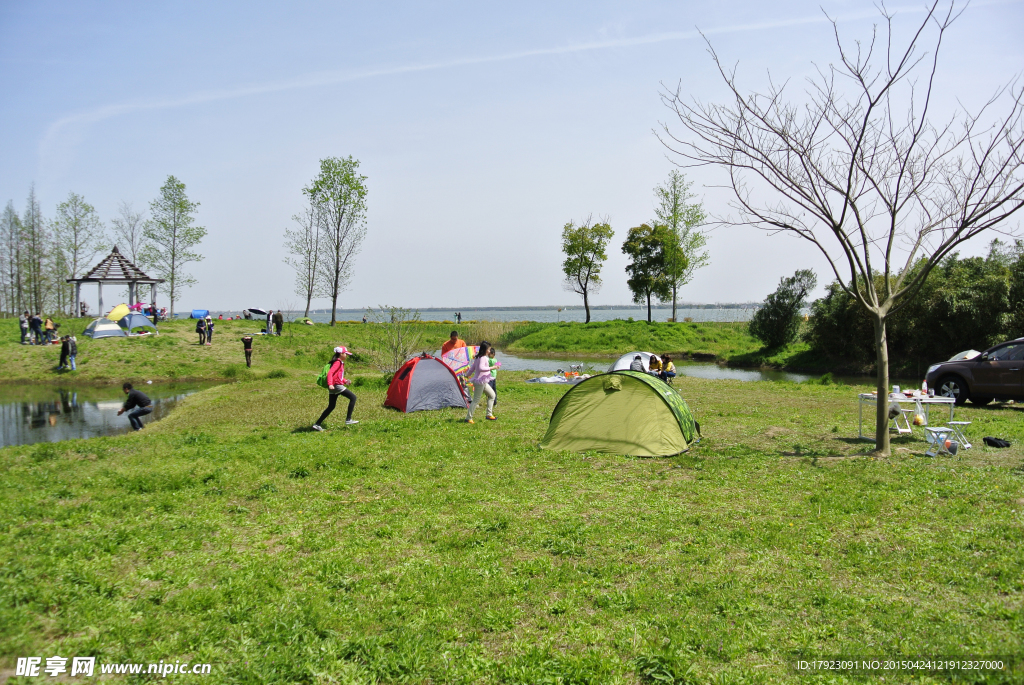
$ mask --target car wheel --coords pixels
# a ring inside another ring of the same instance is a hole
[[[975,397],[970,400],[973,405],[983,406],[989,404],[995,399],[991,397]]]
[[[965,382],[961,377],[954,375],[949,375],[940,379],[937,394],[942,396],[954,398],[957,405],[963,405],[969,398],[969,390]]]

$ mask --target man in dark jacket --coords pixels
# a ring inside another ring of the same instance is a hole
[[[61,341],[60,360],[58,370],[63,371],[68,364],[68,359],[70,351],[70,336],[62,336]]]
[[[273,322],[277,337],[281,335],[283,327],[284,319],[283,313],[279,310],[273,314]]]
[[[152,413],[153,409],[151,401],[145,394],[138,390],[134,389],[130,382],[125,382],[122,387],[127,398],[122,408],[118,412],[118,416],[126,411],[130,411],[128,416],[131,424],[134,430],[140,430],[143,426],[141,419],[142,416]]]

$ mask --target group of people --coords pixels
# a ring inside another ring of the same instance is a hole
[[[633,371],[645,372],[658,377],[663,381],[667,381],[677,375],[670,355],[664,354],[660,356],[651,354],[650,356],[647,368],[645,368],[642,355],[637,354],[634,358],[630,365],[630,370]]]
[[[55,324],[51,317],[42,318],[41,313],[32,314],[25,310],[19,318],[21,337],[21,344],[26,345],[36,344],[34,345],[48,344],[56,339],[59,324]]]
[[[211,316],[208,315],[204,318],[198,318],[197,321],[195,330],[199,337],[199,345],[212,345],[212,341],[214,330],[214,322]]]
[[[76,359],[78,351],[77,344],[77,337],[70,335],[66,335],[61,338],[60,362],[59,360],[58,372],[67,369],[73,371],[77,370]]]
[[[474,387],[473,400],[469,408],[466,421],[472,425],[474,412],[485,395],[487,399],[487,420],[497,420],[493,413],[493,408],[497,401],[496,383],[497,379],[497,370],[501,363],[496,361],[496,348],[485,340],[480,342],[478,351],[467,373]],[[466,342],[459,337],[457,330],[452,330],[449,339],[442,344],[441,351],[442,357],[453,349],[466,347]]]

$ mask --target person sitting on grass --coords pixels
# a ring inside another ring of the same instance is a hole
[[[634,371],[645,372],[642,356],[638,353],[630,364],[629,370]]]
[[[130,412],[128,416],[130,422],[133,429],[137,431],[142,429],[143,425],[140,418],[153,412],[152,402],[145,394],[138,390],[134,389],[130,382],[124,382],[122,388],[127,397],[123,406],[117,413],[118,417],[126,411]]]
[[[674,378],[677,374],[676,373],[674,364],[672,362],[671,357],[667,354],[662,354],[662,369],[659,376],[663,381],[668,382],[670,378]]]
[[[459,338],[457,330],[452,330],[450,336],[449,340],[444,343],[441,348],[441,356],[443,356],[452,350],[457,348],[466,347],[465,341]]]
[[[662,369],[662,365],[660,360],[657,355],[651,355],[648,364],[649,373],[656,376],[659,376]]]

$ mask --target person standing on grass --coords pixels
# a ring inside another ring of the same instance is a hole
[[[42,320],[41,313],[37,313],[30,318],[30,326],[32,334],[33,344],[37,345],[42,344]]]
[[[496,361],[496,347],[491,346],[487,356],[489,362],[491,378],[489,382],[490,387],[495,394],[494,405],[496,405],[498,401],[496,393],[496,380],[497,370],[501,364]]]
[[[75,336],[71,335],[69,337],[69,362],[71,371],[76,371],[76,360],[78,348],[77,347],[77,340]]]
[[[486,341],[481,341],[477,357],[473,361],[469,371],[474,388],[473,400],[469,407],[466,422],[473,425],[473,415],[483,396],[487,395],[487,407],[486,420],[497,420],[492,411],[496,397],[495,392],[490,386],[491,374],[488,355],[491,345]]]
[[[199,346],[205,345],[206,339],[206,327],[205,320],[200,317],[197,321],[195,330],[199,337]]]
[[[212,339],[214,328],[214,323],[211,317],[208,315],[206,318],[206,345],[208,346],[212,345]]]
[[[273,310],[268,310],[266,315],[266,319],[265,334],[270,336],[272,333],[272,322]]]
[[[273,320],[275,331],[277,336],[281,336],[283,328],[284,320],[284,316],[282,311],[278,310],[274,315]]]
[[[322,431],[324,422],[333,411],[337,403],[337,397],[342,396],[347,398],[349,402],[345,424],[349,425],[358,424],[357,420],[352,419],[353,412],[357,396],[345,387],[351,382],[344,378],[344,362],[350,354],[346,347],[341,346],[334,349],[334,356],[331,361],[327,379],[329,394],[329,402],[327,407],[312,427],[315,431]]]
[[[52,342],[55,336],[55,328],[54,323],[51,317],[46,317],[44,326],[45,330],[45,342],[48,343]]]
[[[117,412],[118,416],[129,410],[129,420],[133,429],[137,431],[143,427],[141,417],[152,413],[153,409],[152,402],[145,394],[138,390],[134,389],[130,382],[125,382],[122,387],[127,398],[122,408]]]
[[[21,333],[21,345],[27,344],[26,340],[29,334],[29,325],[30,315],[28,311],[25,311],[19,318],[20,329]]]
[[[244,353],[247,367],[251,368],[251,363],[253,347],[252,349],[253,338],[250,334],[242,337],[241,340],[243,344]]]
[[[60,359],[58,369],[59,371],[63,371],[68,364],[68,359],[70,351],[70,347],[69,336],[65,335],[61,339]]]

